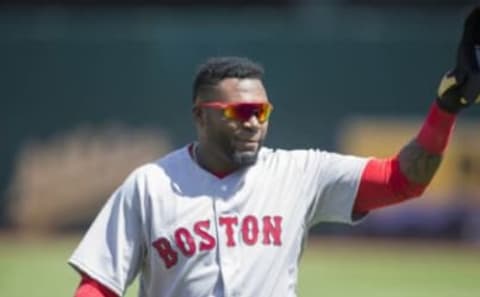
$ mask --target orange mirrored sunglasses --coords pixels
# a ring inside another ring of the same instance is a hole
[[[250,120],[251,116],[256,116],[259,122],[263,123],[267,121],[274,107],[268,102],[236,102],[230,103],[219,101],[209,101],[207,102],[201,102],[196,104],[197,107],[206,108],[210,108],[223,110],[224,115],[227,119],[231,119],[244,122]]]

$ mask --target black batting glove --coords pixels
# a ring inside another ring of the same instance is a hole
[[[476,7],[469,15],[465,21],[463,34],[457,52],[456,66],[450,71],[445,74],[441,81],[438,91],[437,102],[440,108],[450,113],[457,113],[461,110],[475,103],[480,103],[480,68],[479,64],[480,54],[480,7]]]

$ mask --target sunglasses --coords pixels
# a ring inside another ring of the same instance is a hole
[[[256,117],[261,124],[267,121],[273,109],[273,107],[270,103],[266,102],[238,102],[230,103],[215,101],[209,101],[207,102],[201,102],[196,104],[197,107],[210,108],[216,109],[223,110],[224,115],[227,119],[231,119],[243,122],[249,121],[252,116]]]

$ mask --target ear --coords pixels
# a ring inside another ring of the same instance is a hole
[[[195,123],[201,126],[203,126],[205,122],[205,118],[204,120],[205,114],[203,109],[196,106],[193,106],[192,109],[192,115]]]

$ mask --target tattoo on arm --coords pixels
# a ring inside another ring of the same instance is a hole
[[[428,184],[432,179],[440,164],[442,159],[442,155],[433,154],[428,152],[421,146],[414,139],[404,147],[402,149],[399,154],[399,163],[402,173],[412,182],[420,184]]]

